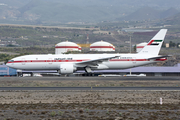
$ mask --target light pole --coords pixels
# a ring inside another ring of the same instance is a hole
[[[131,32],[130,34],[130,54],[131,52]]]
[[[131,52],[131,37],[132,33],[130,33],[130,54]],[[131,67],[130,69],[130,76],[131,74]]]

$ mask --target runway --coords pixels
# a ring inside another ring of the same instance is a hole
[[[64,80],[68,81],[69,80],[81,80],[85,81],[88,80],[86,81],[93,80],[100,80],[98,81],[105,80],[113,80],[122,81],[137,80],[148,80],[146,81],[151,80],[156,80],[154,81],[159,80],[157,81],[171,80],[180,81],[180,77],[176,76],[178,77],[172,77],[174,76],[168,77],[170,76],[166,77],[166,76],[161,77],[163,76],[158,77],[154,76],[150,77],[96,77],[98,76],[92,77],[78,77],[72,76],[70,77],[0,77],[0,81],[3,80],[38,80],[36,81],[41,80],[46,81],[55,80],[59,81]]]
[[[35,91],[41,90],[39,91],[44,90],[62,90],[62,91],[66,90],[69,91],[67,90],[72,91],[91,91],[89,90],[96,91],[117,90],[117,91],[120,90],[157,90],[155,91],[160,90],[158,91],[162,90],[169,91],[178,90],[179,92],[180,88],[180,87],[0,87],[0,90],[3,91],[9,91],[13,90],[11,91],[18,90],[18,91],[21,90],[19,91],[23,90],[21,91],[28,90],[37,90]]]

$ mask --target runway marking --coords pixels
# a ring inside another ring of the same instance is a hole
[[[31,90],[40,91],[48,90],[67,91],[180,91],[180,87],[91,87],[93,88],[89,87],[0,87],[0,91],[4,91],[4,90],[8,91],[9,89],[9,91],[13,90],[12,91],[22,90],[26,91],[24,90],[29,90],[33,91]]]

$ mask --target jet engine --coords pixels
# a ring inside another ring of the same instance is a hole
[[[76,69],[73,64],[62,64],[60,65],[60,69],[59,73],[62,74],[72,74],[75,70],[76,72]]]

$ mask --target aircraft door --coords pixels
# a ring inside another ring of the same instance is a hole
[[[48,64],[51,65],[52,65],[53,61],[52,58],[49,58],[48,60]]]
[[[133,65],[136,65],[136,57],[133,57],[132,60]]]
[[[22,65],[25,65],[25,61],[26,62],[24,57],[23,59],[22,57]]]

